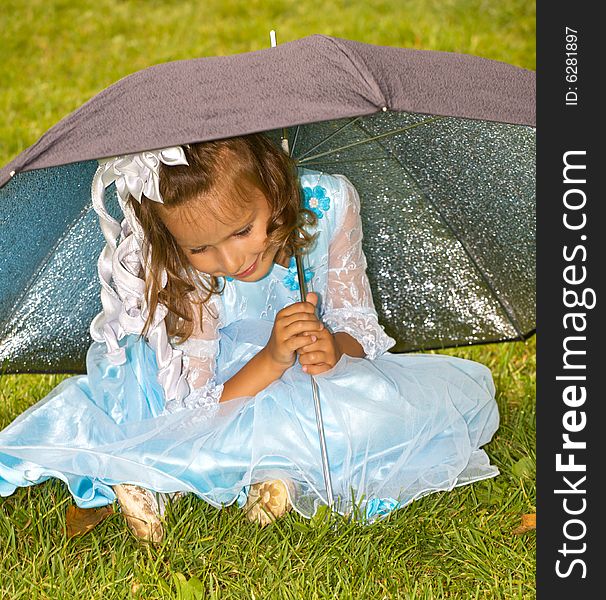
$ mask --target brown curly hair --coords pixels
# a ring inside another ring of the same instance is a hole
[[[223,215],[232,214],[248,202],[236,184],[243,177],[254,183],[265,195],[270,205],[271,213],[267,229],[268,249],[276,249],[276,255],[292,256],[310,245],[315,236],[309,234],[304,226],[315,226],[316,216],[310,211],[302,208],[296,163],[262,133],[183,146],[188,165],[167,166],[161,162],[159,172],[159,188],[164,204],[160,205],[144,197],[140,204],[131,195],[128,199],[145,233],[143,260],[149,267],[145,280],[145,290],[149,311],[142,335],[147,335],[159,302],[169,310],[166,320],[167,334],[181,342],[189,338],[194,328],[194,305],[199,311],[199,324],[206,303],[212,294],[219,294],[224,291],[219,278],[195,270],[160,218],[160,211],[186,205],[192,201],[204,202],[204,208],[210,216],[221,220]],[[218,182],[223,187],[227,181],[231,187],[229,198],[219,196],[215,193]],[[164,270],[168,277],[167,285],[163,289],[159,279]]]

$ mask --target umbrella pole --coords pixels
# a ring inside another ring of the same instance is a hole
[[[326,490],[328,507],[332,510],[334,506],[334,500],[330,472],[321,407],[318,387],[314,377],[310,375],[311,381],[317,427],[320,444],[322,462],[323,476]],[[300,293],[302,302],[305,302],[307,293],[301,254],[296,254],[295,256]],[[290,152],[287,133],[287,129],[283,127],[281,137],[281,145],[284,152],[290,156]],[[276,47],[277,43],[275,31],[273,29],[270,33],[271,47]]]
[[[281,145],[282,149],[286,154],[290,156],[289,145],[287,135],[287,129],[283,127],[281,137]],[[270,34],[270,43],[272,48],[277,46],[276,31],[271,29]]]
[[[310,375],[311,379],[312,389],[317,428],[320,444],[323,474],[327,497],[328,506],[332,510],[334,506],[334,501],[328,457],[326,444],[324,427],[318,388],[317,383],[314,377]],[[305,301],[307,293],[303,267],[302,262],[302,258],[300,254],[295,255],[300,293],[301,293],[301,301]]]

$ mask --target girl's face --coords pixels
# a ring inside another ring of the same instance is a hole
[[[193,267],[199,271],[219,277],[229,277],[250,282],[256,281],[267,275],[273,264],[277,251],[267,250],[267,228],[271,213],[271,208],[263,192],[247,180],[242,186],[249,200],[245,207],[232,214],[221,215],[221,222],[204,208],[204,202],[193,201],[184,206],[171,209],[162,209],[158,212],[163,222]]]

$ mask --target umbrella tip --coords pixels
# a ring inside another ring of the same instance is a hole
[[[276,47],[277,44],[276,39],[276,34],[275,30],[271,30],[270,33],[270,38],[271,48]]]

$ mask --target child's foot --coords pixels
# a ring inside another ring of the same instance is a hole
[[[158,543],[162,541],[164,533],[160,516],[160,508],[153,492],[137,485],[129,484],[114,485],[113,488],[128,525],[131,530],[136,537],[142,540]]]
[[[292,507],[287,490],[287,485],[289,492],[293,493],[294,487],[290,481],[286,486],[282,480],[272,480],[253,484],[249,488],[246,504],[243,507],[249,520],[257,523],[263,528],[292,509]]]

